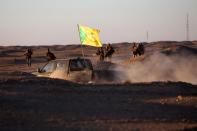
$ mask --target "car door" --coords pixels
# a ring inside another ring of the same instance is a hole
[[[69,80],[79,82],[88,82],[92,80],[92,67],[91,62],[85,59],[71,59],[69,62],[68,78]]]
[[[62,61],[58,61],[56,65],[57,65],[56,68],[50,75],[51,78],[63,79],[63,80],[67,79],[68,64],[68,60],[60,60]]]

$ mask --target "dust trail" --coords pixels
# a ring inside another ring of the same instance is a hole
[[[197,84],[197,61],[196,57],[192,56],[169,56],[159,53],[155,53],[149,57],[142,62],[136,62],[130,65],[123,69],[122,67],[117,67],[117,71],[118,70],[124,73],[119,77],[122,81],[125,80],[132,82],[144,82],[163,81],[177,81],[188,82],[193,84]]]

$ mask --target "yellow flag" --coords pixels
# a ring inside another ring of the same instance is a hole
[[[93,29],[89,27],[84,26],[80,26],[79,24],[79,30],[80,38],[82,45],[87,45],[97,47],[102,47],[102,45],[101,41],[99,37],[99,32],[101,32],[97,29]]]

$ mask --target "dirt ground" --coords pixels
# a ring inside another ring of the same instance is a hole
[[[100,130],[108,131],[117,130],[123,131],[128,130],[132,130],[136,131],[141,130],[161,131],[170,130],[181,130],[190,131],[197,130],[197,85],[184,82],[172,82],[168,81],[164,82],[139,82],[135,83],[127,82],[116,84],[111,83],[79,84],[70,82],[63,80],[44,78],[38,78],[30,74],[46,62],[45,58],[45,54],[48,47],[41,46],[39,47],[33,47],[34,51],[34,55],[32,67],[28,67],[25,63],[23,54],[26,47],[0,47],[0,130],[4,131],[12,131],[57,130],[85,131]],[[190,43],[184,43],[184,48],[181,47],[182,43],[173,42],[173,44],[168,42],[165,46],[161,43],[151,43],[147,48],[147,54],[149,54],[153,51],[166,51],[165,53],[177,53],[177,51],[189,51],[196,58],[196,42]],[[57,58],[66,58],[80,56],[80,48],[77,46],[54,46],[50,49],[56,53]],[[128,51],[123,51],[130,46],[128,43],[114,45],[117,53],[114,57],[113,61],[125,58],[124,63],[128,63],[127,59],[132,55]],[[95,48],[87,48],[86,51],[87,57],[92,59],[94,65],[95,67],[97,58],[94,56]],[[169,48],[174,51],[173,52],[169,52]]]

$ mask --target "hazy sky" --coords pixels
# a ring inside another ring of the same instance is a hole
[[[149,31],[149,41],[168,40],[176,40],[181,41],[186,39],[186,14],[189,13],[190,17],[190,40],[197,40],[197,0],[0,0],[0,45],[11,45],[56,44],[79,44],[79,36],[77,26],[77,24],[81,24],[100,29],[101,31],[100,37],[103,42],[123,42],[146,41],[146,32]]]

